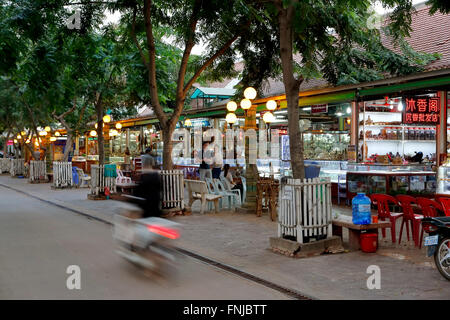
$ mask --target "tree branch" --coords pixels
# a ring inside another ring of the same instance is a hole
[[[136,16],[137,8],[136,5],[133,12],[133,16],[132,25],[131,34],[133,41],[138,49],[141,57],[142,62],[143,62],[147,69],[149,69],[149,63],[147,62],[141,46],[140,45],[137,39],[135,31],[136,21]]]

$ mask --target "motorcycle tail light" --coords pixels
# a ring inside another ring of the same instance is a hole
[[[179,238],[179,234],[178,230],[165,227],[156,225],[147,225],[147,228],[149,231],[165,237],[171,239],[177,239]]]
[[[438,229],[437,227],[430,223],[423,223],[422,226],[425,232],[430,233],[437,231]]]

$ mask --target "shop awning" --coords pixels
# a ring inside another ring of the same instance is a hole
[[[234,95],[236,91],[235,89],[223,88],[198,87],[191,96],[190,98],[193,99],[201,98],[214,99],[226,99]]]

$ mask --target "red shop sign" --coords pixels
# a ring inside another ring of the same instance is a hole
[[[311,112],[312,114],[321,113],[327,113],[328,111],[328,105],[326,104],[323,104],[319,105],[312,105],[311,108]]]
[[[405,105],[405,110],[403,114],[403,122],[407,124],[415,123],[430,124],[438,124],[440,120],[440,99],[437,97],[432,98],[430,97],[408,97],[404,99]]]
[[[12,146],[14,143],[14,141],[12,140],[8,140],[7,143],[8,146]]]

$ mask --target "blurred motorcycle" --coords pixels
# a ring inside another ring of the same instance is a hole
[[[173,246],[173,242],[180,237],[180,224],[166,219],[157,217],[139,218],[133,217],[133,212],[127,212],[124,214],[115,214],[114,221],[113,237],[117,244],[117,253],[128,261],[148,271],[156,273],[163,273],[173,266],[177,259],[177,252]],[[139,217],[139,211],[135,216]],[[140,200],[134,196],[135,200]]]
[[[426,217],[422,219],[422,229],[430,235],[424,238],[424,245],[428,247],[427,254],[430,257],[434,255],[434,261],[439,271],[443,277],[450,281],[450,217]]]

